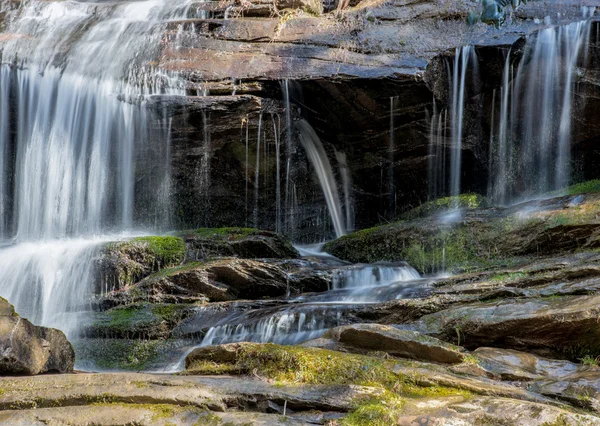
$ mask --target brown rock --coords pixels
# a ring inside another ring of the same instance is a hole
[[[34,375],[42,373],[53,372],[65,373],[73,371],[75,356],[72,346],[61,331],[49,328],[35,326],[26,319],[19,317],[15,312],[13,307],[5,300],[0,298],[0,351],[1,355],[0,362],[0,374],[15,374]]]
[[[412,331],[400,330],[390,326],[375,324],[357,324],[335,328],[326,332],[324,336],[316,342],[306,344],[311,346],[335,349],[334,342],[349,352],[364,353],[370,351],[378,351],[385,352],[391,355],[424,361],[444,363],[461,363],[465,355],[459,348],[431,337]]]

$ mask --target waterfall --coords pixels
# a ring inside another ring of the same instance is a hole
[[[388,157],[388,186],[387,190],[388,194],[388,210],[390,217],[395,218],[395,201],[394,166],[395,138],[395,121],[394,117],[398,104],[398,96],[395,97],[390,97],[390,129],[389,134]]]
[[[429,139],[428,164],[428,197],[430,201],[443,196],[446,192],[446,133],[447,109],[439,110],[434,96],[433,101],[433,110],[430,118]]]
[[[401,281],[415,280],[420,278],[419,273],[413,268],[409,266],[392,266],[370,265],[361,265],[358,267],[338,270],[333,276],[332,286],[334,289],[347,288],[367,288],[376,286],[387,285]]]
[[[509,49],[505,62],[503,70],[503,76],[501,92],[500,118],[497,139],[493,141],[491,149],[493,161],[491,185],[490,194],[491,200],[498,205],[505,205],[508,201],[508,183],[511,181],[513,153],[508,140],[508,132],[510,127],[509,120],[509,103],[511,87],[510,82],[511,80],[512,68],[510,60],[511,52]],[[494,150],[493,142],[497,143],[497,149]]]
[[[9,14],[7,33],[22,35],[4,42],[0,70],[0,180],[0,235],[3,247],[0,252],[0,294],[14,304],[18,312],[39,324],[59,327],[68,332],[77,321],[62,321],[65,312],[81,310],[92,289],[93,260],[103,242],[116,239],[106,234],[163,225],[168,222],[170,157],[169,126],[161,112],[149,107],[148,99],[152,94],[183,94],[184,86],[176,76],[159,72],[150,66],[160,56],[161,42],[168,20],[186,18],[191,0],[148,0],[114,4],[79,2],[25,2]],[[150,126],[151,122],[161,122],[162,126]]]
[[[338,238],[346,234],[346,226],[338,193],[337,184],[333,174],[331,165],[324,148],[320,140],[314,130],[307,121],[301,120],[294,124],[298,130],[300,142],[304,148],[311,163],[315,170],[323,191],[330,216],[332,220],[336,235]]]
[[[462,149],[464,118],[464,112],[466,88],[466,80],[470,61],[475,69],[477,65],[477,58],[475,50],[473,46],[464,46],[456,49],[455,54],[452,76],[452,102],[451,107],[452,135],[452,144],[450,172],[450,195],[455,196],[460,195],[461,187],[462,159]]]
[[[495,204],[504,205],[540,196],[566,187],[570,181],[573,102],[575,79],[578,64],[585,59],[588,48],[591,21],[582,21],[564,26],[545,28],[527,39],[522,58],[514,75],[510,51],[504,64],[499,125],[495,146],[495,159],[490,178],[493,182],[492,197]]]

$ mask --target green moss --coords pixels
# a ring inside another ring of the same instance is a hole
[[[226,227],[224,228],[200,228],[195,230],[194,233],[197,237],[221,241],[235,241],[250,237],[251,236],[264,234],[266,232],[255,228]]]
[[[600,180],[589,180],[591,181],[582,182],[571,186],[566,189],[566,193],[570,195],[574,195],[592,193],[600,193]]]
[[[384,426],[393,425],[398,423],[398,419],[402,414],[405,400],[391,393],[387,393],[384,397],[371,399],[358,404],[356,408],[348,415],[341,419],[340,426]]]
[[[184,261],[186,247],[182,238],[170,236],[152,236],[135,238],[131,240],[112,243],[108,244],[105,251],[105,255],[114,269],[108,279],[116,281],[109,284],[119,288],[131,285],[153,272],[162,268],[176,266]]]
[[[280,346],[272,344],[243,344],[238,347],[235,359],[230,362],[223,362],[218,359],[208,359],[198,360],[190,365],[186,374],[250,374],[259,376],[279,384],[296,385],[300,384],[331,385],[350,384],[380,388],[380,394],[374,397],[356,399],[354,410],[341,420],[340,425],[348,426],[369,425],[384,425],[395,424],[397,419],[402,413],[403,406],[408,398],[438,397],[455,396],[469,397],[470,393],[463,390],[441,386],[420,386],[414,377],[399,373],[395,369],[402,361],[369,356],[344,353],[322,349],[291,346]]]
[[[406,220],[410,220],[445,211],[453,208],[468,209],[478,208],[483,206],[486,200],[481,196],[477,194],[460,194],[462,195],[440,198],[425,203],[420,206],[401,215],[401,219]]]
[[[545,422],[540,426],[572,426],[572,423],[567,419],[566,415],[562,414],[558,416],[556,420],[552,422]]]
[[[559,245],[553,243],[554,235],[567,231],[557,227],[586,224],[598,225],[600,216],[600,199],[589,196],[585,203],[579,206],[558,211],[552,210],[536,212],[524,219],[516,215],[505,217],[499,217],[495,214],[483,211],[477,215],[466,215],[462,220],[447,222],[431,219],[417,219],[409,221],[402,221],[362,230],[348,235],[326,244],[325,251],[342,259],[357,263],[371,263],[379,261],[406,261],[423,273],[437,272],[443,270],[450,272],[463,272],[487,269],[514,267],[524,259],[564,251],[572,251],[572,245],[578,242],[561,241]]]
[[[146,370],[155,364],[169,350],[176,347],[177,343],[167,340],[141,340],[119,339],[74,339],[72,343],[79,363],[87,369],[98,369],[136,371]]]
[[[165,267],[177,264],[183,262],[185,255],[185,244],[182,238],[171,236],[150,236],[148,237],[139,237],[131,240],[131,243],[138,243],[145,244],[146,248],[151,255],[155,258],[156,262],[160,264],[160,267]]]
[[[135,303],[129,305],[116,307],[103,312],[93,314],[93,321],[87,329],[87,335],[96,337],[121,338],[148,338],[153,339],[167,336],[171,328],[175,326],[190,313],[189,307],[193,305],[181,304],[159,304]]]
[[[378,387],[406,397],[413,397],[454,394],[463,395],[464,391],[436,386],[418,386],[411,377],[393,371],[400,361],[364,355],[350,354],[322,349],[291,346],[281,346],[273,344],[244,344],[239,347],[234,362],[221,362],[217,360],[198,360],[188,367],[186,374],[255,374],[280,383],[295,384],[299,383],[328,385],[349,384]]]

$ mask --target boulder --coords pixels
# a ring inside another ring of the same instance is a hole
[[[272,264],[254,260],[229,258],[202,262],[195,262],[175,268],[164,270],[150,277],[138,284],[137,288],[154,300],[166,300],[173,302],[196,299],[200,297],[205,297],[212,301],[222,301],[240,299],[257,299],[269,297],[285,296],[288,290],[288,277],[282,269]]]
[[[465,355],[459,348],[431,337],[416,332],[405,330],[400,330],[390,326],[375,324],[355,324],[331,329],[324,334],[323,338],[316,341],[308,342],[304,345],[315,347],[324,347],[328,349],[339,349],[350,352],[361,353],[372,351],[378,351],[387,353],[393,356],[403,357],[417,360],[451,364],[463,362]]]
[[[98,261],[98,273],[96,291],[101,294],[133,284],[156,271],[177,265],[184,261],[186,247],[182,238],[171,236],[149,236],[136,238],[126,241],[114,242],[107,244],[102,255]]]
[[[193,307],[188,304],[167,304],[134,303],[126,305],[119,306],[100,312],[94,312],[89,314],[82,324],[80,334],[86,337],[96,337],[112,339],[161,339],[168,338],[175,327],[186,318],[193,314]]]
[[[201,228],[191,232],[182,233],[185,239],[188,250],[188,260],[201,260],[215,256],[236,257],[249,259],[270,258],[276,259],[295,258],[300,256],[287,237],[273,232],[250,228]]]
[[[34,375],[51,372],[65,373],[73,371],[75,356],[73,349],[63,332],[55,329],[35,326],[26,319],[19,317],[12,306],[4,299],[0,299],[0,354],[0,374]]]

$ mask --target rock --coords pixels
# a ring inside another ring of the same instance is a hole
[[[206,361],[220,363],[235,363],[238,358],[238,350],[257,344],[249,343],[233,343],[233,344],[210,346],[196,348],[185,357],[185,365],[186,369],[190,367],[195,363],[201,361]]]
[[[481,367],[505,380],[525,382],[528,390],[550,397],[566,401],[573,405],[600,413],[600,368],[592,366],[587,366],[562,360],[554,360],[536,356],[528,353],[512,350],[493,348],[478,348],[473,353]]]
[[[588,296],[562,297],[545,299],[507,300],[472,304],[465,306],[454,307],[423,317],[408,327],[443,339],[457,342],[465,347],[474,349],[483,346],[489,346],[526,350],[543,355],[576,358],[581,353],[600,353],[600,330],[597,325],[600,314],[600,295]]]
[[[335,328],[324,333],[323,340],[327,339],[338,344],[344,349],[351,352],[365,353],[371,351],[380,351],[395,356],[425,361],[453,364],[462,362],[465,355],[459,348],[436,339],[412,331],[400,330],[390,326],[374,324],[357,324]]]
[[[499,397],[476,397],[462,399],[452,398],[433,398],[422,400],[408,401],[401,416],[395,419],[396,424],[403,425],[423,424],[440,425],[463,425],[468,426],[491,425],[516,425],[539,426],[570,425],[600,425],[600,418],[587,414],[580,414],[555,406]]]
[[[164,268],[172,267],[183,262],[185,257],[185,245],[182,238],[170,236],[153,236],[135,238],[128,241],[115,242],[107,244],[103,254],[98,262],[98,273],[96,293],[104,293],[133,284],[152,273]]]
[[[114,339],[161,339],[168,338],[175,327],[186,318],[193,314],[193,306],[182,304],[162,304],[135,303],[116,307],[103,312],[94,312],[89,314],[81,327],[81,336],[94,338],[96,337]]]
[[[563,360],[554,360],[536,356],[529,353],[507,349],[481,347],[472,352],[477,359],[480,366],[498,376],[503,380],[522,381],[528,381],[555,378],[568,375],[577,371],[581,366],[571,362]]]
[[[248,259],[270,258],[277,259],[296,258],[300,256],[288,238],[273,232],[249,228],[202,228],[190,233],[183,233],[188,249],[188,260],[201,260],[215,256],[238,257]]]
[[[308,425],[308,423],[292,418],[260,413],[238,412],[214,412],[194,407],[183,407],[175,404],[169,405],[136,404],[120,403],[100,403],[95,405],[48,408],[25,410],[8,410],[0,413],[0,424],[17,426],[44,426],[49,424],[82,426],[86,425],[107,426],[131,424],[142,426],[174,426],[221,425],[219,424],[246,426],[250,424],[258,426],[293,426]]]
[[[406,261],[421,272],[435,272],[443,267],[448,271],[459,273],[465,270],[489,269],[490,265],[517,264],[533,257],[570,253],[580,249],[590,250],[598,244],[600,228],[595,219],[600,213],[600,195],[587,193],[576,210],[570,205],[577,196],[568,196],[528,202],[515,207],[487,209],[470,209],[463,211],[460,220],[452,221],[439,220],[439,216],[434,212],[431,216],[393,223],[363,230],[344,236],[325,245],[324,250],[344,260],[368,263],[379,261]],[[426,205],[423,210],[429,210]]]
[[[242,259],[220,259],[203,262],[193,262],[176,268],[163,270],[139,283],[136,288],[144,293],[153,300],[165,300],[178,302],[193,301],[205,296],[209,301],[223,301],[239,299],[257,299],[269,297],[285,296],[289,289],[288,277],[284,271],[277,266],[261,261]]]
[[[12,306],[4,299],[0,299],[0,352],[2,356],[0,360],[0,374],[33,375],[52,372],[65,373],[73,371],[75,356],[73,349],[63,332],[55,329],[35,326],[26,319],[19,317]]]
[[[31,380],[5,379],[2,384],[5,392],[0,398],[0,410],[70,406],[75,405],[88,405],[96,403],[143,404],[157,405],[158,410],[162,404],[208,409],[217,412],[225,412],[229,408],[259,412],[266,412],[270,401],[282,406],[287,401],[288,408],[298,411],[316,410],[346,412],[352,408],[356,398],[368,398],[381,393],[377,389],[358,386],[330,385],[279,385],[249,378],[181,376],[133,373],[105,373],[101,374],[82,374],[63,376],[39,376]]]

